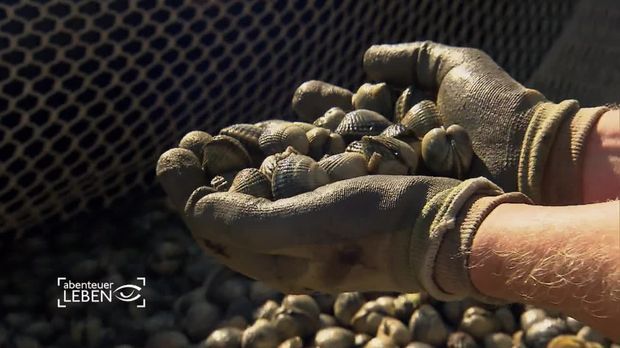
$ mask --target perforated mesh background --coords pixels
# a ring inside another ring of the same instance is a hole
[[[479,47],[486,51],[519,80],[525,80],[535,68],[560,31],[572,8],[574,1],[454,1],[450,0],[305,2],[301,1],[68,1],[3,1],[0,6],[0,230],[24,229],[53,217],[66,218],[80,211],[109,204],[132,191],[145,189],[153,184],[155,163],[159,154],[178,141],[185,132],[194,129],[213,131],[225,125],[277,117],[291,118],[290,98],[296,86],[307,79],[321,79],[353,89],[363,80],[360,57],[370,44],[430,39],[450,44]]]

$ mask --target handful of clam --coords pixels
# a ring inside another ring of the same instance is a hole
[[[313,122],[296,122],[274,119],[252,124],[236,124],[223,128],[215,137],[200,130],[192,132],[181,140],[179,147],[189,150],[198,157],[206,177],[215,191],[239,192],[269,199],[285,198],[315,189],[328,183],[364,175],[408,175],[423,174],[464,178],[469,169],[473,153],[470,140],[465,129],[458,125],[445,125],[435,103],[422,97],[412,86],[402,90],[384,83],[365,83],[355,92],[325,82],[313,80],[301,84],[294,93],[292,108],[300,119]]]

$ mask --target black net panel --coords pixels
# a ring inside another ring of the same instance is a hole
[[[296,86],[307,79],[321,79],[353,89],[364,80],[360,59],[366,47],[374,43],[389,43],[429,39],[449,44],[475,46],[486,51],[519,80],[524,81],[534,70],[570,15],[574,1],[463,1],[441,0],[391,1],[154,1],[68,1],[4,1],[0,6],[0,231],[27,228],[52,217],[65,218],[90,208],[107,205],[131,191],[145,189],[153,185],[155,163],[159,154],[176,143],[185,132],[194,129],[213,131],[231,123],[250,122],[270,118],[291,118],[290,99]]]

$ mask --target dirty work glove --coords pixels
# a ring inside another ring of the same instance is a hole
[[[364,69],[370,78],[405,87],[410,85],[436,96],[438,108],[444,125],[459,124],[467,130],[472,141],[475,154],[468,177],[485,176],[508,192],[517,190],[526,194],[537,203],[554,205],[582,203],[581,176],[585,140],[589,131],[606,108],[581,108],[576,100],[566,100],[557,104],[549,101],[538,91],[526,88],[515,81],[488,56],[478,49],[452,47],[430,42],[416,42],[394,45],[376,45],[368,49],[364,56]]]
[[[158,178],[168,195],[178,202],[184,195],[188,195],[183,216],[194,238],[206,252],[237,271],[263,281],[285,292],[323,291],[332,293],[355,290],[427,291],[437,299],[450,300],[471,296],[484,299],[472,286],[468,277],[467,256],[475,233],[485,216],[498,204],[506,202],[529,202],[521,193],[504,194],[500,188],[483,177],[462,182],[454,179],[417,176],[367,176],[336,182],[303,194],[275,201],[232,192],[216,193],[205,185],[188,194],[186,183],[200,181],[194,177],[199,172],[198,161],[191,158],[192,154],[175,148],[161,155],[157,171]]]

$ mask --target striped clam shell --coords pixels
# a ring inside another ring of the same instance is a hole
[[[378,135],[386,128],[392,124],[388,119],[376,112],[370,110],[360,109],[347,113],[337,128],[335,132],[341,135],[347,143],[359,139],[363,136],[370,135]]]
[[[248,151],[248,152],[252,158],[254,164],[259,164],[262,159],[263,155],[259,145],[259,139],[264,129],[252,124],[234,124],[221,130],[220,134],[232,137],[240,141]]]
[[[344,141],[340,135],[336,133],[333,133],[327,129],[319,127],[316,127],[306,133],[309,144],[309,150],[308,155],[317,160],[321,158],[325,155],[330,155],[343,152],[346,148]]]
[[[347,152],[360,153],[365,157],[368,164],[368,170],[370,174],[380,174],[399,175],[414,174],[417,168],[419,160],[419,156],[413,148],[406,143],[397,139],[383,136],[364,136],[361,140],[353,142],[346,149]]]
[[[458,125],[452,125],[447,128],[440,127],[430,130],[424,137],[421,144],[421,154],[425,164],[435,175],[455,177],[460,179],[464,178],[469,169],[473,155],[473,153],[471,141],[465,129]]]
[[[304,154],[308,152],[309,143],[306,134],[302,128],[293,124],[281,124],[267,127],[259,138],[259,146],[265,155],[269,155],[285,151],[288,146],[291,146],[301,153]]]
[[[211,141],[213,137],[209,133],[202,131],[190,131],[180,140],[179,145],[180,148],[188,149],[194,153],[198,159],[202,159],[204,154],[204,149],[207,144]]]
[[[424,100],[411,107],[400,121],[404,126],[412,130],[420,139],[432,129],[442,126],[441,119],[436,104],[432,101],[428,100]]]
[[[268,177],[259,170],[255,168],[247,168],[238,172],[234,178],[228,192],[236,192],[269,199],[272,197],[271,190],[271,183]]]
[[[358,153],[350,152],[345,152],[337,154],[325,158],[318,162],[319,166],[325,170],[329,176],[331,182],[348,179],[356,177],[363,176],[368,174],[367,166],[367,162],[364,156]]]
[[[372,84],[370,83],[366,83],[360,86],[352,98],[352,102],[354,109],[365,109],[374,111],[388,118],[392,118],[394,103],[390,87],[385,83]]]
[[[424,94],[419,91],[412,86],[404,89],[396,101],[394,108],[394,122],[400,122],[407,112],[411,107],[425,99]]]
[[[329,175],[313,159],[307,156],[293,154],[277,162],[272,179],[272,191],[274,199],[278,199],[290,197],[306,192],[311,191],[319,187],[329,183]]]
[[[237,171],[250,166],[252,162],[251,158],[248,152],[238,140],[232,137],[225,135],[219,135],[212,138],[212,140],[205,145],[202,166],[207,175],[211,177],[230,172]]]
[[[267,156],[262,162],[259,169],[262,173],[266,175],[267,178],[271,180],[273,176],[273,171],[274,171],[278,161],[287,157],[293,154],[299,154],[299,152],[292,147],[289,146],[284,152],[271,155]]]

